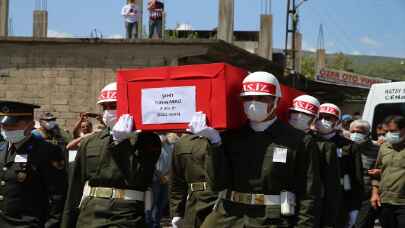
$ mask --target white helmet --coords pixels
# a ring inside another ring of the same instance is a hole
[[[320,103],[315,97],[307,95],[303,95],[296,97],[293,101],[293,106],[289,109],[294,111],[306,113],[311,115],[316,116],[318,115],[318,111],[319,109]]]
[[[325,103],[321,105],[320,104],[319,113],[319,114],[324,113],[330,114],[335,116],[339,119],[340,119],[341,113],[341,111],[339,107],[331,103]]]
[[[101,104],[107,102],[116,102],[117,100],[117,86],[116,82],[112,82],[114,83],[110,83],[107,85],[100,91],[100,95],[99,95],[97,104]]]
[[[269,95],[277,97],[281,97],[282,96],[280,86],[278,81],[276,77],[268,72],[259,71],[249,74],[243,81],[243,86],[242,91],[240,95],[242,96],[263,95]]]

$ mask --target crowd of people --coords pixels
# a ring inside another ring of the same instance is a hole
[[[0,124],[1,128],[0,159],[0,227],[60,227],[64,228],[99,227],[160,227],[162,218],[168,209],[173,228],[198,227],[309,227],[364,228],[373,227],[378,219],[383,228],[405,228],[405,117],[396,115],[389,116],[373,130],[368,122],[361,119],[359,115],[343,115],[339,107],[331,103],[320,103],[314,96],[304,95],[295,98],[288,112],[288,122],[281,121],[276,115],[279,103],[283,96],[277,78],[268,72],[253,72],[244,79],[240,96],[248,122],[245,126],[220,132],[208,126],[205,113],[196,112],[184,133],[157,133],[136,131],[132,115],[125,114],[117,118],[117,83],[111,83],[102,89],[97,103],[103,110],[102,114],[82,112],[71,134],[59,127],[56,116],[51,113],[43,113],[35,125],[34,110],[40,106],[12,101],[0,101]],[[373,140],[372,131],[377,135]]]
[[[149,0],[147,4],[147,8],[149,12],[149,38],[162,38],[163,28],[164,2],[160,0]],[[126,38],[129,39],[134,39],[138,38],[138,24],[140,20],[142,9],[140,9],[135,0],[129,0],[127,4],[122,8],[121,13],[125,20],[125,24]]]

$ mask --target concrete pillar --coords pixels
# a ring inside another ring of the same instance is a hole
[[[258,55],[259,55],[267,59],[272,60],[272,45],[273,41],[272,36],[272,15],[261,15],[261,23],[260,27],[259,40]]]
[[[47,37],[48,23],[48,12],[45,10],[35,10],[33,13],[33,37],[36,38],[43,38]]]
[[[301,68],[302,52],[302,34],[300,32],[296,32],[295,35],[295,51],[296,49],[295,56],[295,71],[299,73],[301,72]]]
[[[325,68],[326,64],[326,53],[325,49],[317,49],[316,52],[316,56],[315,69],[317,73],[320,69]]]
[[[143,0],[136,0],[136,4],[137,4],[139,11],[140,9],[139,15],[140,13],[138,20],[138,26],[137,30],[138,29],[137,33],[138,35],[138,39],[144,38],[143,37]]]
[[[8,27],[9,9],[9,0],[0,0],[0,37],[3,36],[8,36]]]
[[[226,41],[230,43],[232,43],[233,39],[234,23],[234,0],[219,0],[219,6],[218,31],[217,38]]]

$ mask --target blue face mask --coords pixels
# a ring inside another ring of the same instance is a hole
[[[401,139],[400,132],[387,132],[385,136],[385,141],[391,143],[391,144],[395,144],[401,141]]]
[[[357,143],[361,143],[365,141],[366,137],[366,135],[361,133],[355,132],[350,134],[350,138],[353,142]]]

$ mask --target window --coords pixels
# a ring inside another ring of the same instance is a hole
[[[375,130],[376,126],[384,121],[385,118],[391,115],[400,115],[405,116],[405,103],[384,103],[376,106],[374,110],[373,125],[372,123],[373,128],[372,133],[373,139],[377,138]]]

